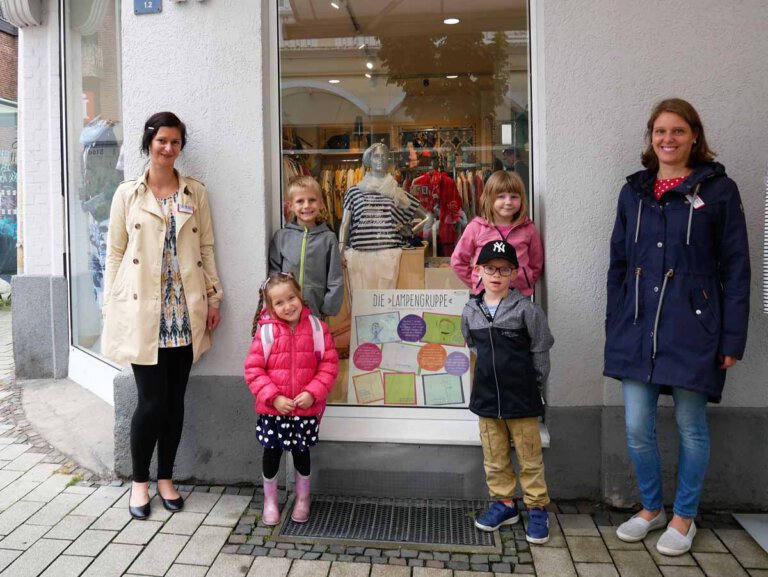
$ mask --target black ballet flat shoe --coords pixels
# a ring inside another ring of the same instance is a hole
[[[180,496],[175,499],[166,499],[160,496],[162,502],[165,509],[172,513],[177,512],[182,510],[184,505],[184,499]]]
[[[141,520],[147,519],[150,515],[151,511],[151,501],[149,501],[145,504],[140,506],[130,506],[130,499],[132,492],[132,486],[129,495],[129,513],[134,519]]]

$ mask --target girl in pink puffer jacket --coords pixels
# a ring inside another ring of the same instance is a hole
[[[317,444],[320,418],[325,407],[325,399],[333,387],[338,371],[338,356],[330,333],[325,323],[311,316],[310,310],[303,302],[299,285],[290,273],[272,273],[260,288],[260,299],[257,312],[253,322],[253,341],[245,363],[245,379],[256,400],[256,411],[259,415],[255,434],[263,448],[263,465],[264,509],[262,519],[265,525],[277,525],[280,517],[278,505],[277,476],[283,451],[291,451],[297,473],[296,484],[296,498],[291,518],[297,522],[306,522],[309,516],[310,494],[310,459],[309,448]],[[322,356],[315,349],[313,322],[319,323],[322,328],[324,347]],[[267,357],[264,348],[265,339],[272,339]],[[260,333],[266,325],[272,325],[266,336]]]

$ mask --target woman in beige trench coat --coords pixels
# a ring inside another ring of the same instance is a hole
[[[130,435],[133,471],[129,510],[133,518],[146,519],[150,513],[148,486],[150,460],[157,444],[157,474],[158,492],[165,508],[173,513],[183,508],[183,500],[172,483],[172,470],[183,427],[184,396],[191,367],[211,345],[211,334],[220,321],[219,307],[223,294],[215,266],[213,233],[206,189],[202,183],[179,174],[173,166],[186,142],[186,126],[172,112],[161,112],[151,116],[145,124],[142,139],[142,152],[149,156],[149,166],[140,178],[123,182],[116,191],[111,206],[105,279],[104,325],[101,353],[120,364],[131,364],[138,391],[138,404],[132,419]]]

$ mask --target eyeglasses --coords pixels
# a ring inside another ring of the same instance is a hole
[[[260,291],[263,292],[271,282],[276,280],[278,278],[286,278],[293,279],[295,278],[293,274],[289,272],[280,272],[278,273],[273,273],[268,276],[264,281],[260,287]]]
[[[502,277],[506,277],[510,276],[515,269],[511,267],[505,266],[499,267],[488,265],[484,265],[482,268],[485,273],[489,275],[494,275],[498,272]]]

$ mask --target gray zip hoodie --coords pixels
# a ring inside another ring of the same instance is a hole
[[[302,287],[303,297],[315,316],[334,316],[340,311],[344,298],[343,281],[338,243],[334,233],[325,223],[321,223],[312,228],[306,228],[294,222],[288,222],[285,227],[275,233],[270,244],[269,257],[269,273],[278,272],[291,272]]]

